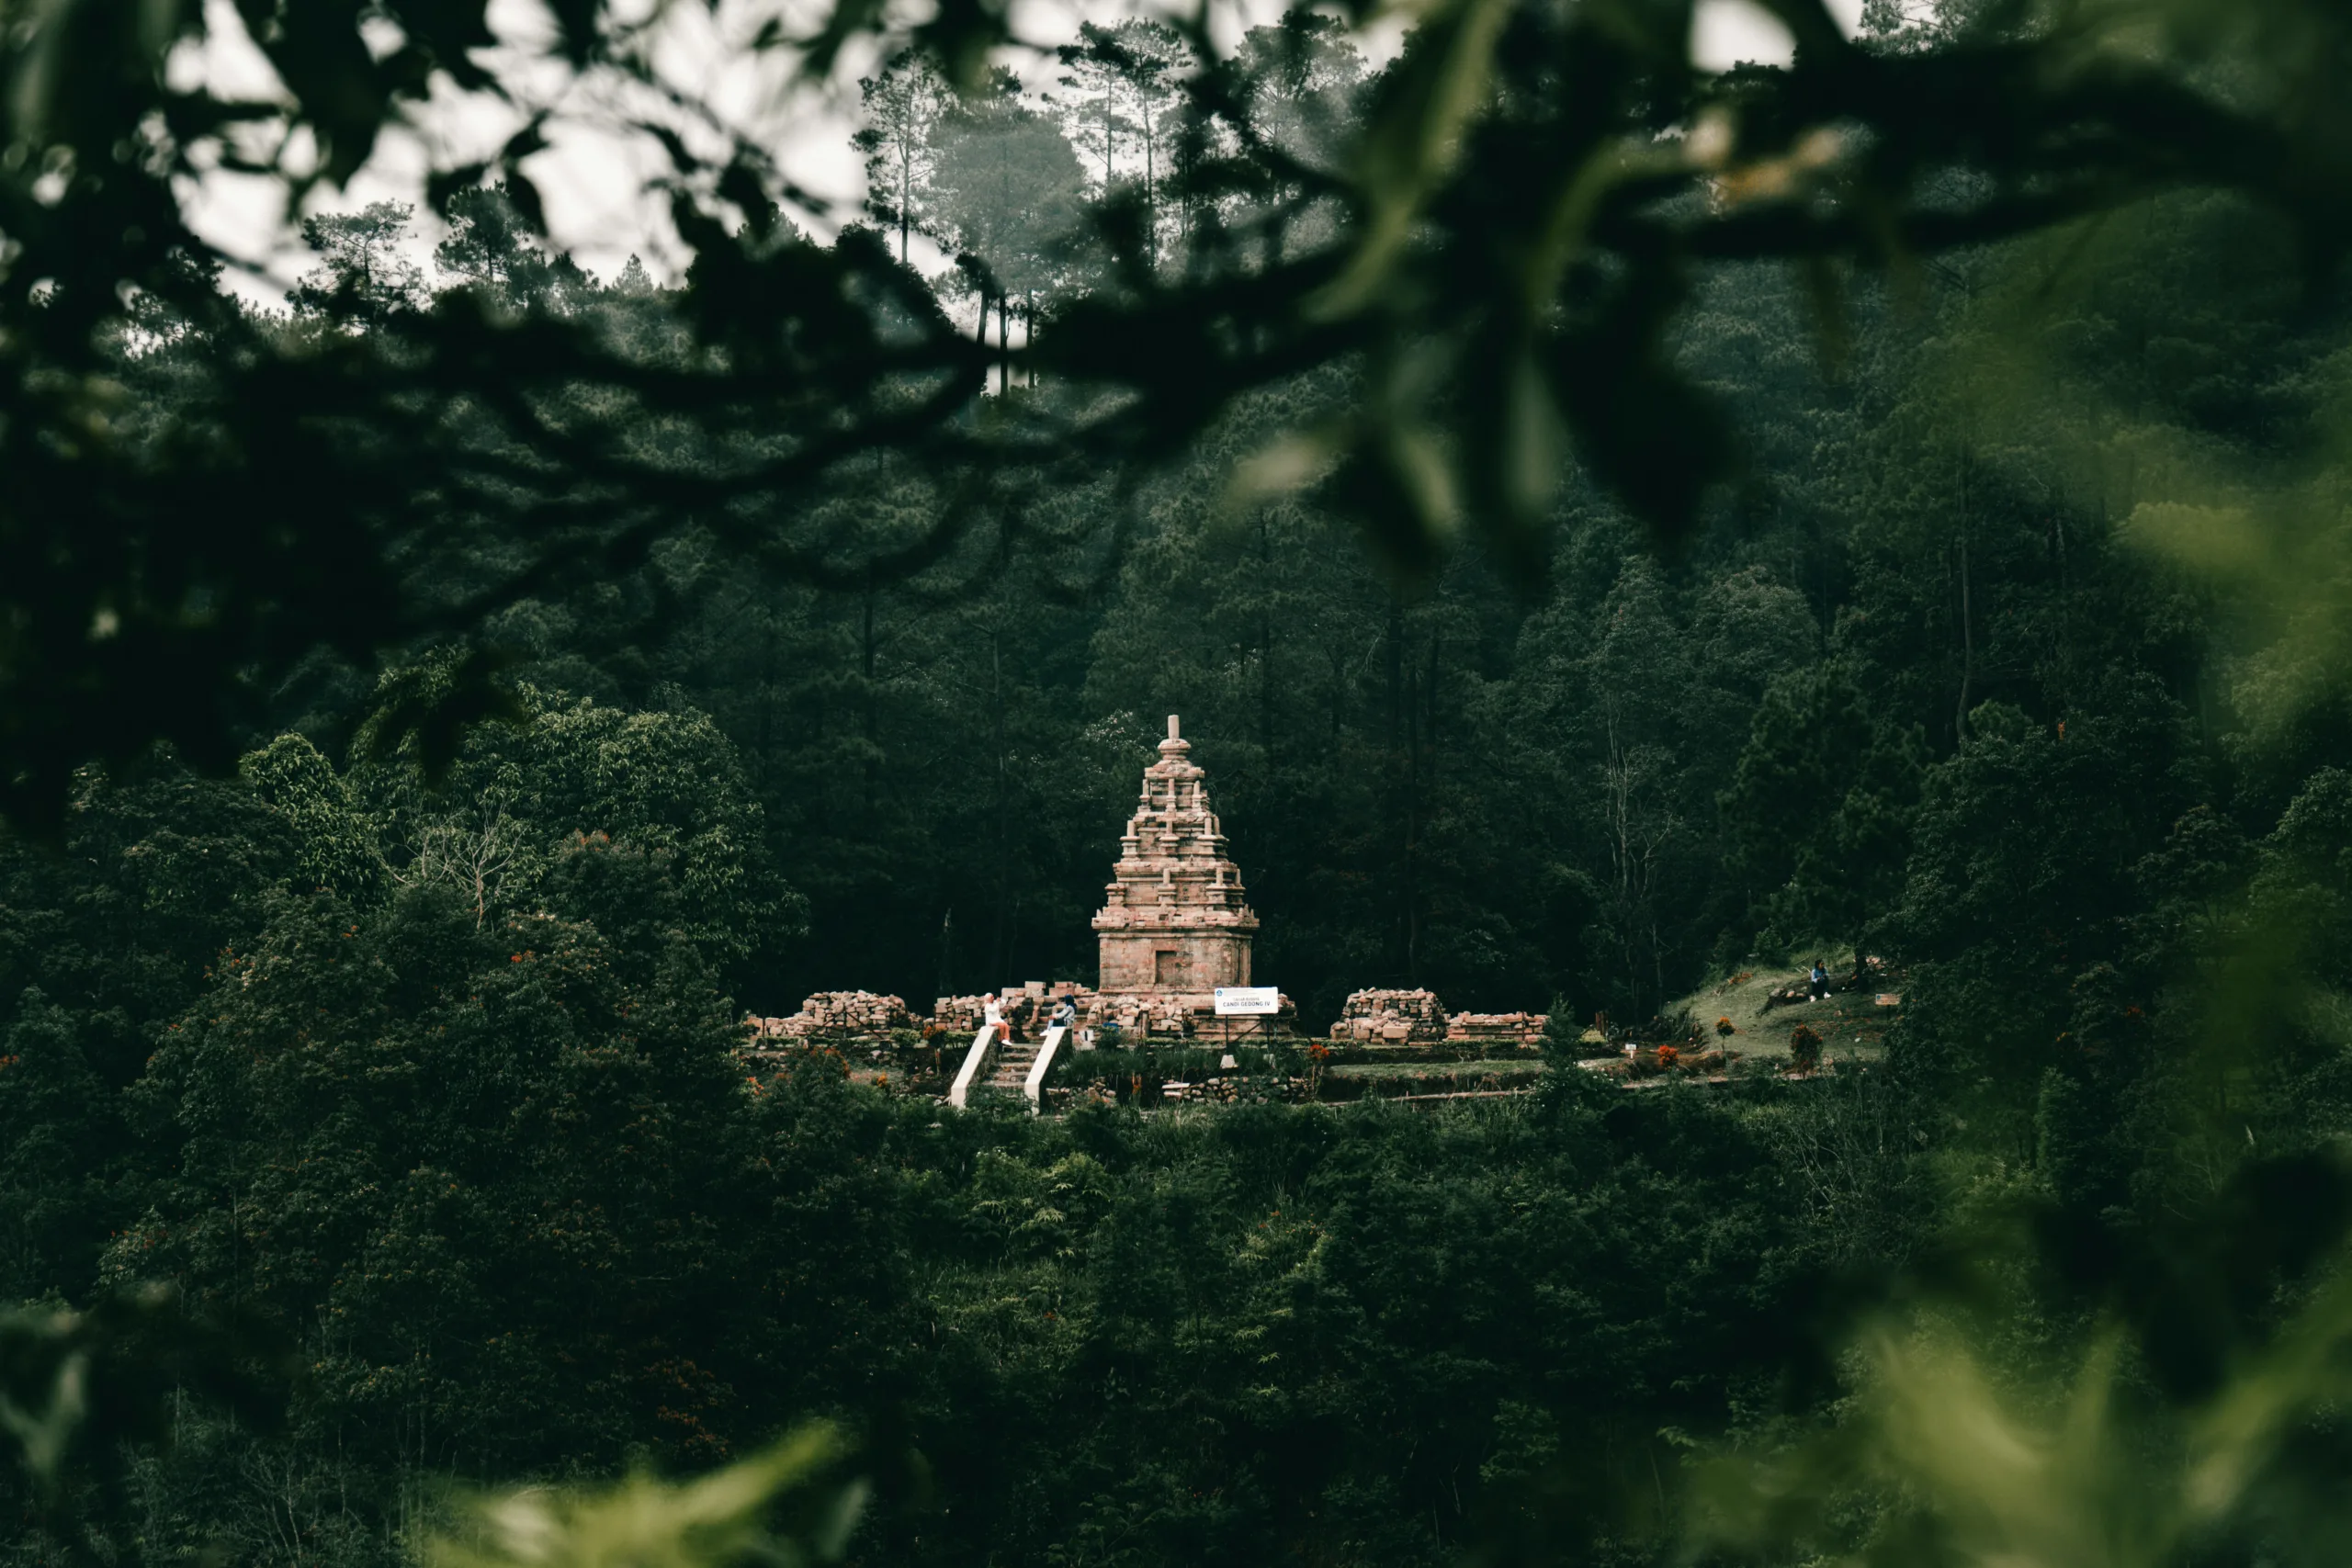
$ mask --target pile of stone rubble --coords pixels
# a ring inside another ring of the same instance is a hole
[[[914,1026],[903,998],[862,991],[820,992],[805,999],[798,1013],[787,1017],[752,1018],[747,1021],[755,1037],[762,1040],[797,1040],[854,1038],[878,1035]]]
[[[1042,1013],[1050,1012],[1065,996],[1072,998],[1080,1023],[1099,1021],[1092,1017],[1098,1006],[1096,994],[1090,988],[1070,981],[1009,985],[997,994],[1006,1018],[1031,1000],[1038,1003]],[[936,998],[931,1020],[940,1032],[968,1036],[977,1030],[985,1013],[982,995]]]
[[[942,997],[934,1001],[932,1022],[941,1031],[967,1036],[978,1029],[982,1014],[982,998],[975,995],[967,997]]]
[[[1377,1041],[1397,1043],[1412,1041],[1442,1041],[1447,1036],[1448,1018],[1441,1000],[1430,990],[1366,989],[1352,993],[1343,1005],[1342,1017],[1331,1027],[1330,1037],[1337,1040]]]
[[[1100,993],[1077,983],[1065,981],[1009,986],[998,994],[1008,1020],[1027,1002],[1035,1000],[1040,1008],[1040,1020],[1066,997],[1073,1001],[1078,1025],[1124,1043],[1140,1043],[1145,1037],[1162,1039],[1200,1035],[1217,1021],[1201,1015],[1198,998],[1178,994]],[[940,1032],[966,1036],[976,1031],[984,1013],[981,996],[943,997],[935,1001],[931,1020]],[[1236,1020],[1237,1032],[1258,1021]]]
[[[1366,989],[1351,994],[1330,1032],[1335,1040],[1392,1044],[1451,1042],[1529,1047],[1539,1044],[1546,1018],[1538,1012],[1448,1014],[1437,995],[1426,989]],[[781,1045],[789,1043],[834,1043],[879,1037],[929,1024],[932,1032],[968,1039],[984,1017],[980,995],[937,998],[927,1021],[910,1013],[902,998],[861,991],[834,991],[808,996],[794,1016],[748,1018],[745,1023],[756,1044]],[[1005,1017],[1015,1020],[1023,1007],[1035,1004],[1035,1032],[1064,997],[1074,1002],[1078,1023],[1107,1043],[1142,1044],[1146,1039],[1202,1038],[1224,1021],[1205,1015],[1200,998],[1183,995],[1100,993],[1073,981],[1012,984],[998,994]],[[1250,1032],[1261,1020],[1230,1020],[1236,1034]]]
[[[1130,1039],[1144,1034],[1164,1037],[1182,1036],[1193,1032],[1197,1023],[1186,998],[1125,994],[1099,998],[1089,1021],[1098,1031],[1115,1029],[1121,1036]]]

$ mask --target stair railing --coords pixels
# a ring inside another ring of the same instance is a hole
[[[1033,1113],[1041,1112],[1044,1084],[1058,1051],[1069,1031],[1067,1026],[1056,1025],[1046,1031],[1037,1055],[1031,1066],[1023,1086],[1023,1091]]]
[[[975,1083],[981,1081],[995,1053],[1001,1032],[994,1023],[984,1023],[976,1032],[964,1062],[951,1088],[947,1102],[955,1109],[967,1109],[969,1092]]]

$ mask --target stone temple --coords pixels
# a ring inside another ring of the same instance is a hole
[[[1190,743],[1180,737],[1178,718],[1171,715],[1157,761],[1145,770],[1140,804],[1125,831],[1104,908],[1092,918],[1099,942],[1099,993],[1152,998],[1163,1011],[1211,1012],[1216,987],[1251,985],[1251,942],[1260,921],[1245,901],[1244,886],[1207,797],[1203,769],[1189,760]]]

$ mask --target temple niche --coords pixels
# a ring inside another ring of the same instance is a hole
[[[1103,908],[1092,918],[1099,942],[1099,991],[1107,998],[1123,994],[1172,1004],[1186,1012],[1211,1010],[1216,987],[1251,985],[1251,942],[1260,922],[1245,901],[1243,885],[1205,793],[1204,770],[1189,760],[1190,743],[1180,737],[1178,717],[1170,716],[1158,761],[1145,770],[1140,804],[1126,828]]]

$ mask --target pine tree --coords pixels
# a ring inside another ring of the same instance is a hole
[[[303,220],[304,241],[322,257],[321,265],[304,276],[291,294],[296,311],[338,322],[379,327],[398,315],[422,308],[426,294],[423,269],[405,253],[412,241],[413,208],[405,203],[380,200],[353,214],[322,214]]]
[[[866,209],[880,224],[897,228],[901,264],[910,264],[910,235],[930,231],[929,187],[936,155],[935,137],[941,119],[954,108],[954,96],[926,58],[904,51],[893,57],[879,74],[859,81],[865,125],[853,138],[853,147],[865,155],[868,192]]]

